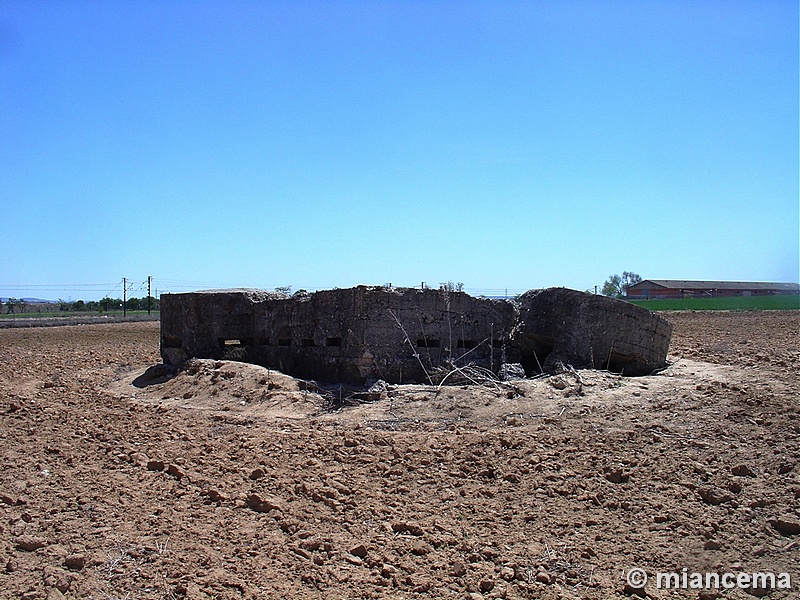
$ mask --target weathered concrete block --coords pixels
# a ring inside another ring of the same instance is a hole
[[[161,355],[166,364],[179,365],[189,358],[222,358],[226,351],[231,352],[236,347],[245,347],[253,342],[255,305],[288,299],[286,295],[254,289],[200,290],[189,294],[162,294],[161,299]]]
[[[472,363],[496,371],[504,360],[503,354],[516,314],[515,307],[509,302],[475,298],[461,292],[425,289],[358,286],[354,288],[320,291],[298,298],[254,290],[229,290],[162,295],[161,300],[161,351],[163,360],[169,364],[179,364],[190,357],[227,358],[256,363],[295,376],[328,381],[360,383],[379,378],[391,383],[426,382],[437,369]]]
[[[623,301],[563,288],[526,291],[519,299],[519,317],[512,331],[511,344],[521,352],[521,362],[528,373],[551,370],[558,361],[578,367],[605,369],[629,375],[643,375],[665,366],[673,326],[666,320],[653,312]]]

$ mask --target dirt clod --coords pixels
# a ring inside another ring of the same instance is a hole
[[[699,496],[701,497],[703,501],[709,504],[716,505],[722,504],[733,500],[734,496],[730,493],[721,489],[713,487],[700,487],[697,491]]]
[[[79,571],[83,569],[86,563],[86,559],[85,555],[81,554],[69,554],[64,560],[64,566],[68,569],[75,571]]]
[[[29,535],[21,535],[15,539],[15,546],[20,550],[27,552],[33,552],[47,545],[47,541],[40,537]]]
[[[247,506],[258,512],[282,511],[281,505],[280,501],[275,498],[256,494],[252,494],[247,497],[246,502]]]
[[[756,475],[748,466],[744,465],[737,465],[731,469],[732,474],[736,476],[743,477],[756,477]]]
[[[792,515],[785,515],[769,520],[769,523],[780,533],[785,536],[792,536],[800,534],[800,516]]]
[[[358,544],[349,550],[350,554],[358,557],[362,559],[366,558],[367,554],[367,547],[363,544]]]

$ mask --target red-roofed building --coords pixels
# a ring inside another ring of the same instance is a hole
[[[681,280],[652,280],[646,279],[628,288],[626,292],[626,299],[654,299],[716,297],[745,296],[794,295],[800,294],[800,283],[768,282],[697,281]]]

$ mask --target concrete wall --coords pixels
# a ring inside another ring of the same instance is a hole
[[[522,362],[528,374],[551,368],[558,360],[578,366],[612,367],[630,374],[642,374],[664,365],[672,326],[652,312],[620,301],[559,288],[525,293],[519,303],[471,297],[465,293],[428,289],[361,287],[321,291],[299,298],[259,290],[239,289],[161,295],[161,354],[165,363],[176,365],[191,357],[241,360],[258,364],[301,378],[361,384],[379,378],[391,383],[426,382],[431,374],[471,363],[497,372],[503,362]]]
[[[665,365],[673,327],[667,320],[653,312],[621,300],[560,288],[525,292],[520,298],[520,314],[512,335],[512,345],[520,350],[525,371],[540,370],[551,371],[557,361],[575,366],[609,370],[627,375],[646,375]]]
[[[296,376],[327,381],[362,383],[376,378],[394,382],[427,381],[427,375],[437,369],[472,362],[496,371],[504,359],[503,351],[516,315],[515,307],[509,302],[474,298],[462,292],[446,292],[431,289],[360,287],[320,291],[300,299],[253,290],[229,290],[161,295],[162,330],[161,334],[162,356],[166,363],[179,364],[189,357],[231,358],[260,364]]]

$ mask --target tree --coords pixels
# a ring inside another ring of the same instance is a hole
[[[449,281],[444,283],[440,283],[440,290],[446,292],[462,292],[464,285],[462,282],[455,282]]]
[[[148,305],[151,310],[159,310],[160,305],[158,299],[152,296],[148,296],[141,299],[140,304],[140,309],[144,310],[148,309]]]
[[[628,288],[642,281],[642,278],[636,273],[624,271],[622,276],[615,274],[610,276],[608,280],[603,284],[602,291],[603,295],[617,298],[621,298],[625,296]]]
[[[12,314],[16,312],[16,308],[19,302],[16,298],[10,298],[6,301],[7,313],[8,314]]]
[[[113,298],[106,296],[98,302],[97,310],[104,311],[115,311],[121,308],[123,302],[121,298]]]

